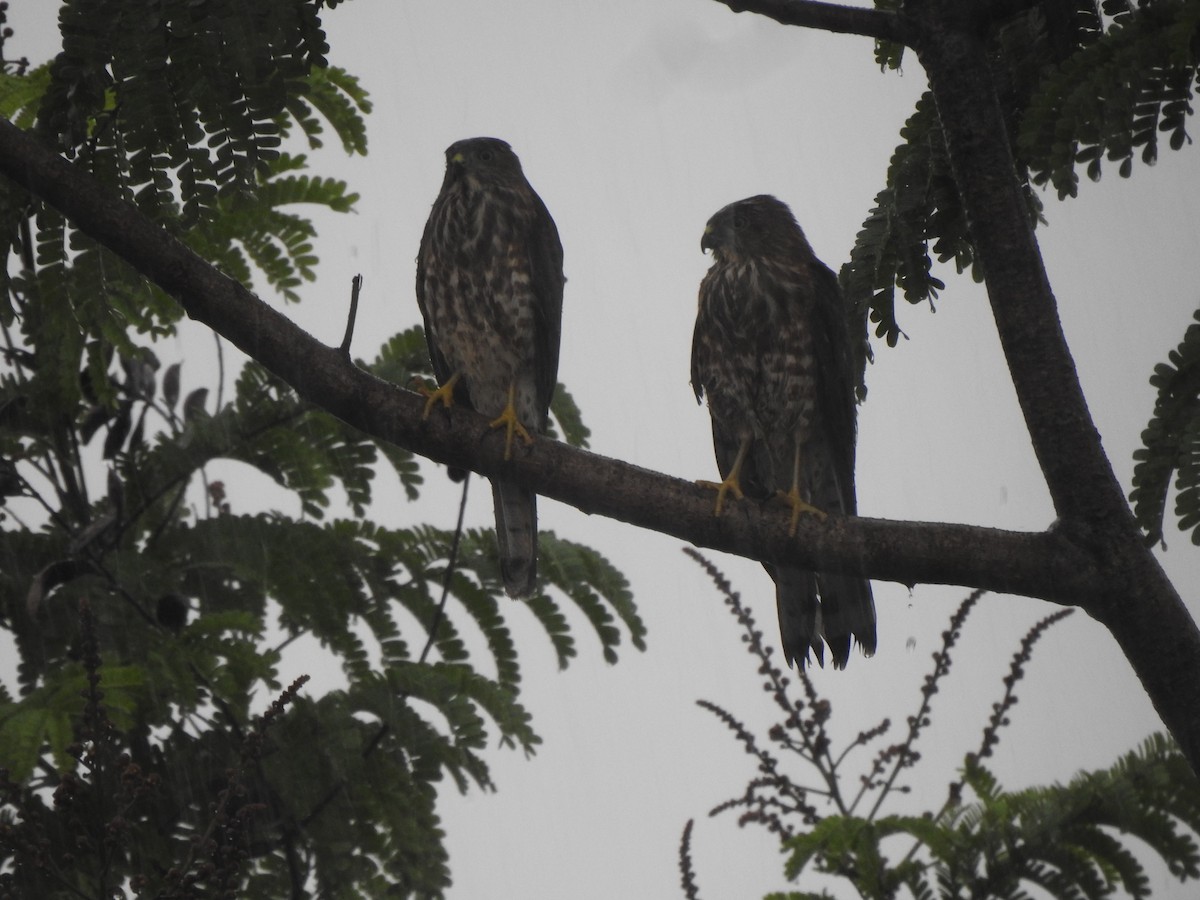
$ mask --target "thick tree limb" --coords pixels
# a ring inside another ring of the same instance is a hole
[[[814,0],[717,0],[736,12],[752,12],[769,17],[782,24],[809,27],[831,32],[857,34],[887,41],[903,42],[901,19],[893,13],[887,11],[848,6]]]
[[[924,35],[916,50],[929,76],[955,176],[967,215],[973,241],[982,263],[997,329],[1031,439],[1058,515],[1066,521],[1128,520],[1127,537],[1137,531],[1122,491],[1099,440],[1061,326],[1061,322],[1019,183],[1001,108],[993,90],[982,41],[960,33],[938,29]]]
[[[180,301],[190,316],[208,325],[292,385],[298,393],[361,430],[443,463],[468,468],[486,475],[499,473],[588,513],[601,514],[711,548],[761,560],[789,561],[835,571],[863,571],[875,578],[906,583],[948,583],[1037,596],[1063,603],[1084,603],[1097,591],[1096,566],[1060,535],[1016,533],[981,527],[854,518],[801,522],[797,538],[788,538],[785,508],[740,501],[719,519],[712,515],[712,492],[688,482],[543,439],[506,464],[501,445],[483,417],[466,410],[440,411],[422,422],[424,399],[355,367],[338,349],[321,344],[233,280],[221,274],[161,228],[20,130],[0,119],[0,171],[60,211]]]
[[[1033,445],[1065,533],[1099,560],[1111,583],[1088,604],[1089,612],[1105,624],[1121,646],[1163,720],[1184,749],[1194,769],[1200,772],[1200,630],[1143,540],[1095,428],[1062,329],[1057,307],[1023,199],[1001,107],[993,90],[984,43],[974,34],[943,29],[937,11],[945,0],[935,0],[923,16],[917,50],[933,89],[955,179],[966,209],[972,240],[982,262],[995,323]]]

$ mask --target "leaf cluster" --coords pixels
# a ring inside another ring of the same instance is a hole
[[[1040,636],[1072,611],[1066,609],[1041,619],[1025,635],[1004,679],[1004,694],[993,706],[977,750],[967,754],[960,776],[951,782],[943,805],[919,815],[886,813],[885,804],[894,793],[908,793],[905,776],[920,761],[919,738],[931,722],[933,701],[950,670],[952,652],[981,593],[972,593],[955,612],[920,690],[919,704],[899,741],[887,742],[892,723],[887,719],[859,733],[842,749],[836,748],[830,725],[834,711],[802,670],[795,687],[777,666],[750,613],[719,572],[697,554],[691,553],[710,573],[739,624],[766,691],[784,714],[763,738],[715,703],[699,701],[727,727],[755,762],[756,773],[742,795],[717,806],[710,815],[737,810],[740,824],[755,823],[775,835],[788,855],[784,875],[793,882],[810,873],[848,882],[861,897],[885,900],[904,894],[919,898],[1022,898],[1038,890],[1058,898],[1149,897],[1143,847],[1152,850],[1181,881],[1200,877],[1200,785],[1182,754],[1168,738],[1156,735],[1105,771],[1082,773],[1067,783],[1012,792],[1003,791],[982,762],[993,753],[1017,699],[1016,690]],[[699,897],[690,854],[691,822],[680,850],[686,896]],[[774,898],[832,897],[827,891],[801,890],[769,895]],[[865,767],[850,763],[874,745]],[[792,774],[796,762],[807,772],[801,779]]]
[[[161,826],[170,821],[180,791],[167,791],[159,773],[145,771],[122,746],[127,740],[115,723],[111,694],[113,670],[102,663],[90,601],[84,599],[79,607],[81,669],[86,673],[85,686],[78,693],[76,739],[66,750],[76,766],[62,775],[51,795],[14,781],[9,771],[0,767],[0,806],[6,814],[0,822],[0,853],[10,862],[0,877],[0,897],[123,896],[125,883],[137,893],[178,900],[214,894],[234,896],[241,878],[241,869],[253,855],[250,843],[258,818],[269,809],[269,798],[252,795],[254,776],[268,754],[267,734],[308,678],[302,677],[281,693],[238,739],[231,765],[222,773],[208,772],[216,797],[205,809],[206,826],[193,833],[189,846],[169,869],[159,865],[155,872],[153,852],[162,844]]]
[[[327,64],[320,0],[272,0],[256,4],[204,3],[176,0],[155,4],[152,11],[136,0],[64,1],[59,9],[63,51],[52,61],[32,69],[0,71],[0,113],[70,156],[81,169],[161,223],[234,278],[250,283],[255,272],[288,300],[297,300],[296,287],[314,277],[313,225],[299,210],[304,203],[347,212],[357,200],[343,182],[306,175],[307,157],[281,149],[290,135],[319,148],[323,129],[332,129],[348,152],[366,153],[364,114],[370,110],[369,98],[353,76]],[[60,348],[60,371],[71,371],[70,359],[86,349],[96,377],[104,371],[98,345],[129,351],[126,331],[169,334],[180,315],[179,307],[54,212],[11,186],[0,187],[0,254],[21,260],[0,274],[0,321],[33,323],[25,304],[33,302],[77,317],[76,336]]]
[[[1080,166],[1092,180],[1099,180],[1104,158],[1116,163],[1123,178],[1130,175],[1135,154],[1149,165],[1157,158],[1159,134],[1166,134],[1172,150],[1187,144],[1186,119],[1191,113],[1190,94],[1200,60],[1200,1],[1130,2],[1123,0],[1057,0],[1053,3],[1023,4],[1020,12],[986,24],[994,90],[1009,124],[1013,152],[1031,221],[1041,221],[1040,185],[1053,184],[1060,197],[1076,196]],[[983,278],[945,151],[944,139],[930,93],[923,94],[905,125],[887,171],[886,183],[863,225],[840,279],[858,310],[869,313],[877,334],[893,346],[903,333],[895,306],[897,288],[910,305],[935,300],[945,284],[933,273],[933,262],[953,262],[958,273],[969,270],[977,281]],[[884,68],[899,69],[903,61],[903,46],[882,41],[876,45],[876,61]],[[896,0],[877,0],[876,7],[894,12],[902,11]]]
[[[1191,531],[1192,543],[1200,543],[1200,312],[1196,312],[1177,349],[1170,353],[1167,362],[1157,365],[1150,382],[1157,392],[1153,414],[1141,436],[1143,446],[1134,452],[1135,464],[1131,496],[1134,512],[1149,541],[1156,542],[1163,540],[1163,523],[1173,473],[1176,492],[1175,510],[1180,530]]]
[[[313,138],[321,132],[318,112],[339,130],[344,146],[352,152],[365,152],[365,131],[358,113],[369,107],[355,80],[328,66],[320,0],[263,0],[254,4],[218,3],[164,0],[148,11],[145,4],[121,0],[64,0],[59,13],[62,50],[49,66],[49,85],[38,106],[36,130],[63,151],[74,155],[94,174],[151,213],[180,205],[185,223],[218,213],[217,197],[252,193],[279,155],[281,142],[295,126]]]
[[[1135,157],[1152,166],[1158,157],[1159,135],[1165,135],[1170,149],[1177,150],[1190,142],[1185,125],[1192,112],[1190,99],[1200,63],[1200,4],[1193,2],[1139,2],[1135,10],[1129,3],[1104,2],[1104,18],[1093,9],[1079,12],[1079,48],[1041,78],[1022,117],[1017,143],[1036,184],[1052,184],[1060,197],[1077,196],[1080,166],[1092,181],[1100,180],[1103,160],[1116,163],[1122,178],[1131,175]]]

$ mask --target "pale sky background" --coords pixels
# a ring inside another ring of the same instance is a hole
[[[820,258],[836,270],[849,253],[925,75],[911,56],[902,75],[879,73],[869,39],[792,29],[703,0],[619,0],[587,5],[534,0],[354,0],[326,14],[331,61],[360,76],[374,103],[366,160],[322,154],[313,171],[345,178],[362,196],[355,216],[321,219],[320,278],[288,314],[327,343],[340,341],[350,277],[366,278],[354,354],[371,358],[384,338],[420,320],[412,288],[420,232],[441,181],[444,147],[463,137],[488,134],[509,140],[559,225],[567,277],[560,376],[580,404],[596,451],[670,474],[701,479],[715,474],[707,412],[693,401],[687,373],[697,288],[709,261],[698,249],[704,223],[720,206],[755,193],[772,192],[791,205]],[[534,759],[498,749],[489,759],[498,794],[444,792],[439,804],[449,838],[455,897],[680,898],[677,849],[684,821],[695,816],[694,860],[703,897],[753,897],[787,887],[772,836],[707,810],[742,791],[754,764],[696,698],[713,700],[764,732],[775,716],[721,598],[674,540],[543,500],[540,524],[604,552],[629,578],[650,631],[645,655],[629,649],[609,668],[578,617],[581,656],[564,674],[532,628],[522,637],[526,703],[545,742]],[[1041,530],[1053,513],[1014,398],[982,288],[950,271],[936,310],[905,307],[900,312],[909,339],[893,350],[878,343],[860,419],[858,494],[863,515]],[[1177,343],[1195,308],[1200,160],[1188,147],[1122,181],[1111,167],[1100,184],[1083,183],[1079,199],[1060,204],[1050,195],[1040,241],[1092,411],[1122,484],[1129,490],[1133,452],[1153,405],[1147,376]],[[1008,788],[1067,779],[1079,769],[1106,766],[1162,725],[1109,634],[1080,612],[1042,639],[992,766]],[[897,741],[950,615],[967,589],[875,583],[880,649],[873,660],[854,656],[846,672],[816,671],[815,684],[834,703],[834,733],[846,739],[890,716]],[[939,697],[904,811],[938,808],[963,753],[974,749],[1019,639],[1052,605],[1022,598],[988,596],[971,618]],[[9,49],[39,62],[55,50],[54,3],[17,0],[9,14],[18,36]],[[424,521],[451,528],[458,496],[429,466],[429,489],[420,505],[377,506],[385,525]],[[756,563],[716,556],[776,645],[773,587]],[[1170,526],[1164,563],[1195,613],[1198,550]],[[185,378],[211,356],[211,341],[197,330],[187,340]],[[476,481],[469,513],[471,524],[491,523],[490,494]],[[1182,899],[1195,891],[1158,875],[1155,896]]]

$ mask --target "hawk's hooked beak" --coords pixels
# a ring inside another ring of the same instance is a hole
[[[702,252],[711,250],[715,251],[716,247],[716,241],[713,227],[710,223],[706,225],[701,242],[701,248]]]

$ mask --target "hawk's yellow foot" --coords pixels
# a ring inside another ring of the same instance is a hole
[[[827,518],[827,513],[810,504],[801,498],[798,487],[794,485],[789,492],[778,491],[776,496],[782,499],[792,507],[791,520],[789,530],[789,536],[795,536],[798,523],[801,514],[813,514],[823,521]]]
[[[719,516],[722,511],[726,494],[732,493],[736,499],[742,499],[744,495],[740,485],[740,473],[751,442],[751,437],[747,435],[741,439],[738,451],[731,467],[721,483],[702,481],[696,482],[701,486],[717,489],[718,494],[713,516]]]
[[[702,487],[717,490],[717,498],[713,516],[720,516],[724,505],[726,495],[730,493],[737,499],[743,499],[744,495],[736,471],[731,471],[729,475],[720,483],[704,480],[699,480],[695,483]]]
[[[514,433],[520,437],[526,445],[532,445],[533,437],[521,422],[515,409],[515,383],[508,390],[508,402],[500,415],[489,423],[490,428],[506,428],[506,437],[504,459],[507,461],[511,459]]]
[[[434,390],[425,385],[420,385],[417,390],[427,398],[422,416],[423,420],[428,418],[435,405],[439,402],[447,409],[454,405],[454,389],[461,376],[460,373],[455,373],[447,382]]]

